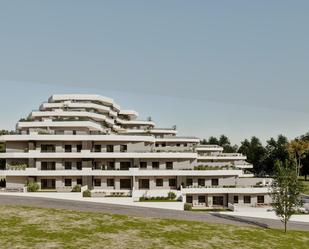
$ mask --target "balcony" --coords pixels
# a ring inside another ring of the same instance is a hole
[[[26,170],[27,167],[28,169],[28,164],[26,163],[9,163],[11,164],[6,164],[6,170]]]
[[[226,193],[233,194],[254,194],[265,193],[269,193],[269,188],[264,186],[240,186],[236,185],[238,186],[206,186],[200,187],[196,186],[192,187],[188,187],[182,188],[182,193],[185,194],[208,194],[206,193],[213,194],[228,194]]]

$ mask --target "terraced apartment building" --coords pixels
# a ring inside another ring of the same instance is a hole
[[[35,111],[31,112],[28,117],[19,121],[16,127],[16,134],[0,136],[0,141],[5,142],[6,148],[5,153],[0,153],[0,158],[5,159],[5,170],[1,171],[0,175],[6,175],[6,191],[24,191],[27,182],[36,181],[42,190],[69,191],[76,185],[87,186],[91,191],[93,196],[131,196],[136,200],[143,196],[166,196],[171,190],[185,202],[192,203],[192,207],[224,207],[236,205],[243,205],[254,206],[267,204],[271,201],[267,190],[270,179],[254,178],[252,174],[246,171],[253,166],[246,162],[246,157],[238,153],[223,153],[223,148],[217,145],[200,145],[200,139],[193,137],[178,137],[176,127],[168,128],[157,128],[153,120],[139,120],[137,111],[121,109],[112,99],[96,95],[72,94],[65,95],[53,95]]]

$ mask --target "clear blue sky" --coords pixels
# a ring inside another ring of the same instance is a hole
[[[254,135],[258,136],[263,140],[282,133],[291,138],[309,131],[309,1],[262,1],[110,1],[10,1],[0,1],[0,128],[13,129],[17,120],[36,108],[53,93],[96,93],[114,98],[122,107],[136,109],[143,118],[150,116],[162,127],[177,125],[181,135],[194,135],[205,137],[224,133],[230,137],[233,143],[237,143],[244,138]]]

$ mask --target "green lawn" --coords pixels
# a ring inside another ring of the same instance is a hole
[[[119,215],[113,215],[100,213],[80,212],[63,210],[9,206],[0,206],[0,248],[76,248],[80,249],[87,248],[141,248],[145,249],[150,248],[225,248],[223,249],[236,248],[248,249],[255,248],[281,248],[293,249],[300,248],[309,248],[309,232],[290,231],[285,235],[282,230],[277,230],[214,224],[199,222],[154,219],[152,218],[138,218]]]
[[[305,189],[304,194],[305,194],[309,195],[309,178],[308,176],[307,181],[305,181],[303,176],[299,177],[299,178],[303,183],[305,185]]]

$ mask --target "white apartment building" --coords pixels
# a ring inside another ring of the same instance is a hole
[[[151,120],[139,120],[137,111],[130,110],[124,110],[112,99],[96,95],[72,94],[53,95],[35,111],[31,112],[28,117],[19,121],[16,127],[16,134],[0,136],[0,141],[5,142],[6,151],[0,154],[0,158],[5,159],[5,170],[0,171],[6,178],[6,191],[22,191],[28,181],[36,181],[42,190],[71,191],[75,185],[88,186],[94,196],[107,196],[112,195],[131,196],[137,200],[142,196],[166,196],[168,192],[172,191],[185,202],[190,203],[197,208],[226,207],[230,205],[244,205],[253,206],[269,204],[268,186],[270,179],[254,178],[252,174],[246,171],[253,166],[246,162],[246,157],[238,153],[223,153],[223,148],[216,145],[200,145],[200,139],[193,137],[178,137],[176,127],[170,128],[157,128],[155,123]]]

